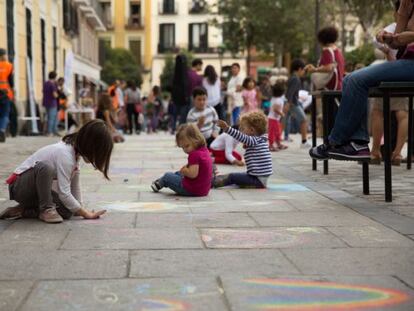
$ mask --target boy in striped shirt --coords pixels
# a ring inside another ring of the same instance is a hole
[[[216,124],[218,120],[218,116],[216,111],[213,107],[207,106],[207,94],[206,90],[202,87],[196,87],[193,92],[193,102],[194,106],[189,112],[187,116],[187,123],[196,123],[207,142],[207,147],[211,146],[210,145],[218,135],[219,129]]]
[[[244,156],[246,164],[247,173],[233,173],[226,175],[217,176],[214,180],[214,187],[217,188],[235,184],[242,187],[255,188],[266,188],[268,179],[273,174],[272,163],[272,159],[268,144],[267,129],[267,117],[261,112],[252,112],[242,116],[240,122],[240,131],[230,127],[226,122],[220,120],[216,123],[225,132],[243,144],[246,151]]]

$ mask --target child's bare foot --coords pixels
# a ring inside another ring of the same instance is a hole
[[[279,150],[285,150],[289,147],[288,146],[281,144],[278,145]]]
[[[280,149],[278,147],[272,146],[268,148],[271,150],[269,151],[274,152],[278,152]]]
[[[7,208],[2,212],[0,214],[0,219],[10,220],[14,220],[22,218],[23,210],[23,208],[18,205],[14,207],[11,207]]]

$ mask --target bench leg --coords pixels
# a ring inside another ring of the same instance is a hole
[[[392,186],[391,163],[391,153],[390,130],[390,97],[388,93],[386,93],[383,99],[383,106],[384,128],[384,157],[385,191],[385,202],[392,202]]]
[[[328,134],[329,136],[328,127],[328,117],[329,119],[328,110],[328,99],[326,96],[322,96],[321,101],[322,99],[322,108],[323,128],[323,140],[326,145],[328,142]],[[329,167],[328,160],[324,160],[323,163],[323,172],[324,176],[329,174]]]
[[[408,139],[407,158],[407,170],[411,170],[412,164],[413,135],[413,98],[412,95],[409,99],[409,109],[408,128]]]
[[[363,173],[362,171],[363,177],[363,194],[365,195],[369,195],[370,193],[369,175],[369,163],[365,161],[362,163]]]
[[[312,103],[312,112],[311,116],[312,128],[312,147],[316,147],[317,145],[317,107],[316,98],[317,97],[313,96]],[[316,171],[317,169],[317,160],[312,159],[312,170]]]

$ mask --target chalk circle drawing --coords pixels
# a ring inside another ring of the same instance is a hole
[[[264,291],[261,296],[248,296],[246,304],[257,310],[276,310],[281,311],[287,310],[303,311],[310,310],[329,311],[375,309],[382,307],[400,304],[412,298],[404,292],[391,289],[380,288],[369,286],[352,285],[317,281],[312,281],[281,279],[247,279],[243,281],[246,286],[262,288]],[[274,293],[272,296],[272,289]]]
[[[99,302],[100,302],[108,304],[114,304],[118,302],[118,296],[114,293],[110,291],[109,287],[105,287],[95,287],[93,290],[95,299]]]
[[[202,239],[209,248],[260,248],[287,247],[303,243],[303,236],[286,232],[263,230],[250,230],[228,229],[207,229],[202,231]]]
[[[116,201],[116,202],[104,204],[100,205],[100,207],[106,209],[115,211],[130,212],[160,212],[172,210],[181,207],[177,204],[166,202],[140,202]]]
[[[304,192],[309,191],[309,189],[299,184],[268,184],[267,186],[267,190],[279,192]]]
[[[153,310],[166,311],[181,311],[190,310],[190,306],[187,304],[180,301],[170,300],[164,299],[152,298],[150,299],[143,299],[142,302],[143,306],[142,310],[145,311]]]
[[[139,174],[142,170],[141,168],[133,167],[111,167],[109,170],[109,174],[117,175],[121,175],[128,174],[135,175]]]

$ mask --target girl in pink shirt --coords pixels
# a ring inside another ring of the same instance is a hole
[[[259,93],[256,88],[256,83],[254,79],[250,77],[248,77],[244,80],[243,84],[243,88],[242,95],[244,101],[244,105],[242,109],[242,114],[260,110],[259,109]]]
[[[179,195],[186,196],[207,196],[210,190],[212,182],[213,174],[212,160],[204,137],[201,133],[196,124],[192,123],[181,125],[179,128],[176,135],[176,140],[177,146],[181,147],[186,154],[188,154],[188,163],[175,173],[169,172],[165,174],[160,178],[156,180],[152,183],[151,187],[154,192],[158,192],[163,188],[169,188]]]

